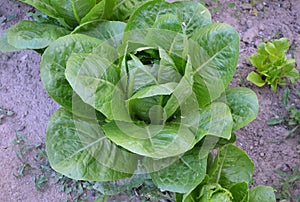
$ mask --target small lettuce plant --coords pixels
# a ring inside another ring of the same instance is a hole
[[[252,65],[256,67],[256,71],[251,71],[246,79],[251,82],[260,87],[264,86],[266,84],[271,85],[272,91],[276,92],[278,85],[287,85],[289,79],[293,84],[297,81],[299,77],[299,73],[295,66],[295,59],[287,58],[286,53],[290,46],[289,42],[287,38],[281,38],[272,42],[268,42],[260,44],[256,53],[253,54],[248,58]]]
[[[235,140],[234,131],[246,125],[256,118],[258,111],[258,101],[254,92],[249,89],[240,87],[228,88],[235,72],[239,54],[239,34],[227,24],[212,22],[209,11],[202,5],[192,1],[168,3],[162,0],[155,0],[147,2],[136,9],[127,22],[105,21],[98,22],[96,27],[90,23],[81,25],[68,34],[50,43],[43,53],[41,64],[41,79],[49,95],[62,106],[52,116],[48,124],[46,143],[46,149],[50,164],[56,171],[76,180],[110,181],[128,178],[141,174],[149,174],[155,185],[163,190],[175,192],[177,201],[248,201],[274,202],[275,198],[272,188],[261,186],[249,190],[254,167],[253,163],[244,151],[231,144]],[[218,155],[213,159],[211,153],[215,148],[219,149]]]

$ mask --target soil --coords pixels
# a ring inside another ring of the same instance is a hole
[[[248,87],[255,91],[259,100],[260,109],[256,120],[247,126],[237,131],[237,145],[246,151],[255,164],[254,185],[262,184],[279,187],[279,176],[274,170],[279,170],[290,173],[299,162],[300,156],[296,150],[300,150],[298,140],[300,130],[296,131],[296,135],[286,140],[289,130],[285,125],[267,126],[267,120],[276,117],[283,117],[286,113],[286,109],[282,105],[282,95],[284,88],[280,88],[274,94],[268,86],[259,88],[246,80],[247,74],[254,69],[245,58],[255,52],[259,43],[266,39],[271,40],[276,38],[287,37],[292,45],[289,54],[295,58],[300,65],[300,0],[273,0],[265,1],[257,0],[255,7],[251,6],[247,0],[223,0],[221,4],[216,1],[205,1],[212,13],[214,21],[226,22],[231,25],[239,32],[241,39],[240,59],[234,79],[231,85]],[[14,115],[0,119],[0,157],[1,161],[0,168],[0,201],[29,201],[57,201],[69,197],[57,191],[57,187],[53,186],[42,192],[36,191],[32,177],[28,175],[21,178],[16,178],[17,170],[22,164],[15,154],[16,149],[11,143],[15,138],[16,132],[25,134],[30,144],[43,143],[45,139],[45,135],[48,119],[58,106],[46,93],[40,81],[39,70],[40,55],[33,51],[20,51],[12,53],[0,54],[0,118],[5,109],[14,112]],[[27,19],[26,13],[32,11],[32,8],[24,4],[10,0],[0,0],[0,17],[7,18],[0,25],[0,35],[9,27],[23,19]],[[300,108],[300,95],[295,94],[300,87],[299,81],[291,87],[290,104]],[[295,197],[300,195],[300,186],[296,186],[291,189]]]

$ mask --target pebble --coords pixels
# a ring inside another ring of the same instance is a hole
[[[262,11],[264,9],[264,5],[262,3],[258,3],[256,6],[256,8],[258,11]]]
[[[265,153],[261,152],[259,155],[262,157],[266,156],[265,155]]]

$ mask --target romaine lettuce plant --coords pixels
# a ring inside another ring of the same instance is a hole
[[[299,77],[299,73],[295,66],[295,59],[287,58],[286,53],[290,46],[289,42],[287,38],[282,38],[271,42],[263,43],[259,45],[257,52],[251,55],[249,59],[252,65],[256,67],[256,71],[251,71],[246,79],[251,82],[260,87],[264,86],[266,84],[272,85],[271,86],[272,91],[276,92],[278,85],[284,85],[288,84],[287,78],[293,83],[297,81]]]
[[[191,201],[195,200],[210,201],[258,201],[274,201],[272,189],[267,187],[261,187],[248,191],[248,187],[253,171],[253,164],[246,153],[229,143],[234,141],[235,137],[233,131],[243,127],[256,118],[258,111],[258,102],[255,93],[249,89],[240,87],[228,88],[235,72],[239,53],[239,35],[231,26],[221,23],[212,23],[209,11],[198,2],[180,2],[168,3],[162,0],[148,1],[138,8],[129,19],[127,24],[114,21],[92,22],[78,26],[69,34],[49,43],[42,56],[41,67],[41,79],[49,95],[62,106],[51,118],[48,125],[46,142],[48,158],[53,169],[67,176],[75,179],[97,181],[109,181],[127,178],[133,175],[149,173],[153,181],[159,188],[177,193],[178,201]],[[222,147],[218,155],[213,161],[210,154],[211,150]],[[64,20],[69,26],[75,25],[78,21]],[[65,19],[65,14],[57,20]]]
[[[8,52],[26,49],[33,49],[41,52],[51,43],[60,37],[67,35],[73,32],[74,30],[83,29],[89,26],[93,27],[97,27],[101,20],[116,20],[123,21],[127,19],[137,7],[143,3],[147,2],[147,0],[70,0],[63,1],[57,0],[21,0],[21,1],[34,7],[39,11],[45,14],[49,17],[42,22],[39,22],[24,20],[13,26],[3,33],[0,39],[0,51],[4,52]]]

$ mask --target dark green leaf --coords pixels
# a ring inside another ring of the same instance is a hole
[[[229,189],[229,190],[231,193],[233,197],[233,198],[232,202],[248,202],[248,183],[246,182],[241,182],[239,183],[233,184]]]
[[[199,57],[197,62],[192,62],[194,73],[194,81],[193,90],[196,94],[199,106],[202,107],[219,97],[225,90],[232,79],[235,72],[239,54],[239,35],[233,28],[228,25],[219,23],[214,23],[194,32],[191,38],[191,43],[196,43],[201,47],[192,46],[188,53],[193,56],[195,47],[197,51],[201,51],[201,57]]]
[[[67,109],[71,111],[72,109],[72,99],[74,95],[73,89],[71,87],[65,77],[65,73],[66,65],[67,61],[72,54],[77,53],[86,53],[93,52],[93,50],[103,42],[101,40],[86,36],[78,34],[74,34],[59,38],[59,39],[52,43],[50,45],[43,54],[41,64],[41,79],[48,93],[54,100]]]
[[[221,148],[216,158],[215,159],[213,167],[209,174],[210,176],[210,181],[214,183],[219,183],[222,187],[226,188],[230,188],[232,184],[241,182],[245,182],[249,183],[251,181],[254,170],[254,164],[245,152],[232,144],[228,144]]]
[[[200,147],[195,147],[191,150],[186,153],[175,162],[169,166],[160,170],[156,172],[150,173],[151,177],[154,182],[160,189],[180,193],[185,193],[189,191],[194,189],[204,179],[206,174],[206,170],[207,158],[201,159],[199,155]]]
[[[255,119],[258,113],[258,100],[256,94],[251,90],[247,88],[238,87],[232,88],[227,89],[225,93],[217,100],[221,101],[227,104],[231,110],[232,116],[234,121],[233,130],[235,130],[239,129],[243,127]]]

